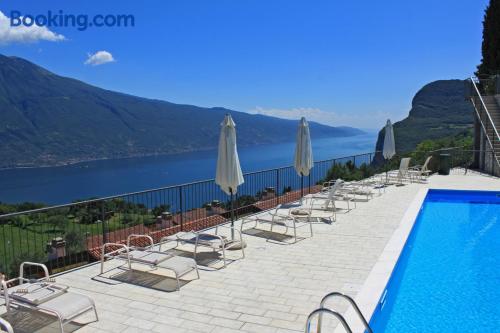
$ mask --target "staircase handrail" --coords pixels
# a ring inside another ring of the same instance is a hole
[[[500,168],[500,161],[496,154],[495,147],[489,136],[483,120],[474,100],[474,96],[471,96],[471,100],[474,106],[474,109],[478,117],[478,119],[485,134],[488,143],[491,148],[494,160],[496,161],[498,167]],[[472,76],[470,80],[475,90],[476,94],[479,98],[483,108],[492,127],[496,135],[496,139],[500,142],[500,136],[498,131],[493,121],[487,108],[481,95],[474,79]]]
[[[471,77],[471,81],[476,93],[479,98],[483,108],[486,114],[488,119],[491,124],[494,131],[498,140],[500,141],[500,135],[496,128],[494,123],[481,95],[475,81],[473,77]],[[478,111],[476,107],[476,113],[478,113],[479,119],[482,123],[482,120]],[[486,133],[486,129],[484,128],[484,124],[482,124],[484,130],[485,130]],[[493,149],[493,145],[490,140],[490,143]]]

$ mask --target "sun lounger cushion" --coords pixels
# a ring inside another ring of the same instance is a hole
[[[129,256],[131,260],[148,264],[153,265],[157,265],[162,262],[172,257],[172,255],[170,254],[157,252],[147,251],[135,250],[131,250],[133,251],[128,252],[128,256]],[[127,253],[121,253],[120,257],[127,259]]]
[[[53,311],[58,313],[63,320],[72,318],[79,314],[80,314],[93,307],[91,299],[87,296],[68,292],[64,294],[47,301],[37,307],[40,309]]]
[[[10,297],[13,299],[36,306],[37,305],[44,303],[54,298],[58,297],[67,292],[68,287],[67,286],[50,283],[36,282],[38,283],[28,283],[22,284],[18,286],[10,288],[7,291]]]
[[[174,271],[179,276],[180,276],[196,268],[196,262],[194,259],[190,258],[177,256],[173,256],[167,260],[162,262],[157,267],[164,268]]]
[[[213,247],[217,247],[221,245],[221,237],[222,237],[222,241],[226,244],[230,241],[224,236],[220,236],[212,235],[203,233],[197,234],[193,232],[180,232],[175,235],[177,240],[189,243],[196,243],[197,239],[199,244]]]
[[[220,244],[221,240],[220,238],[214,235],[206,234],[200,234],[198,238],[198,242],[201,243],[211,243],[216,242]],[[225,243],[227,239],[225,236],[224,236],[220,236]]]
[[[179,232],[173,235],[172,236],[174,240],[186,241],[187,242],[193,242],[193,244],[196,240],[197,234],[193,232]]]

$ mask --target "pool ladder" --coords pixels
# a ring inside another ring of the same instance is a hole
[[[334,297],[338,297],[342,298],[346,300],[350,303],[365,327],[365,332],[374,333],[369,324],[356,303],[353,298],[345,294],[338,292],[332,292],[323,297],[320,303],[320,307],[309,314],[306,323],[305,329],[305,333],[310,333],[310,325],[313,318],[318,315],[317,333],[321,333],[322,328],[322,324],[323,314],[326,313],[331,315],[337,318],[344,328],[347,333],[353,333],[351,328],[345,319],[344,316],[339,313],[328,308],[325,308],[325,304],[327,300]]]

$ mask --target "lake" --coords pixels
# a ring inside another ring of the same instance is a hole
[[[216,166],[217,150],[160,156],[107,160],[78,163],[73,165],[45,168],[0,170],[0,201],[10,203],[27,201],[54,204],[68,203],[76,199],[106,196],[214,178]],[[292,165],[295,143],[286,143],[243,147],[238,150],[243,172],[255,171]],[[353,137],[317,139],[313,141],[313,154],[316,161],[375,151],[376,132]]]

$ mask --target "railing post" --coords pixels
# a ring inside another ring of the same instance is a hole
[[[308,177],[308,194],[312,193],[311,192],[311,172]]]
[[[179,201],[180,217],[180,221],[181,231],[183,231],[184,230],[183,225],[183,200],[182,185],[180,185],[179,188]]]
[[[279,201],[280,193],[280,185],[279,178],[280,174],[279,172],[279,168],[277,168],[276,171],[276,194],[277,204],[278,206],[280,199]]]
[[[108,241],[107,233],[106,231],[107,229],[105,225],[107,223],[105,219],[105,213],[104,200],[102,200],[101,203],[101,215],[103,240],[103,244],[107,243]],[[88,205],[87,203],[87,207],[88,209]]]

